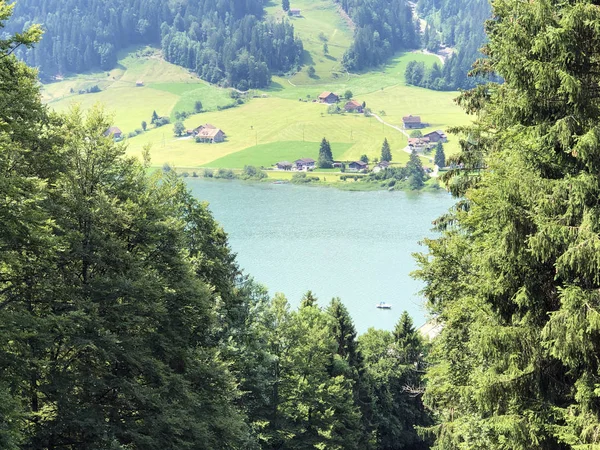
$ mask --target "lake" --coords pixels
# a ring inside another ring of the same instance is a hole
[[[450,208],[455,201],[445,192],[431,193],[391,192],[386,191],[352,192],[328,188],[229,181],[187,178],[188,186],[197,198],[208,201],[212,212],[228,234],[231,247],[237,254],[239,265],[257,281],[267,286],[270,293],[283,292],[295,308],[306,290],[313,290],[321,306],[326,306],[333,296],[339,296],[350,312],[360,334],[370,327],[391,330],[404,309],[411,314],[417,327],[427,320],[423,300],[418,293],[423,285],[408,275],[417,267],[411,253],[425,250],[417,243],[425,237],[434,237],[431,222]],[[393,305],[392,310],[379,310],[374,306],[382,300]]]

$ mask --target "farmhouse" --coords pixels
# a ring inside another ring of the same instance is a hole
[[[106,136],[111,136],[115,139],[120,139],[122,136],[122,132],[119,128],[115,126],[112,126],[106,130],[104,134]]]
[[[386,170],[389,166],[389,162],[387,161],[382,161],[375,165],[372,171],[375,173],[377,173],[383,170]]]
[[[441,130],[437,130],[426,134],[423,136],[429,138],[430,141],[434,143],[440,142],[440,141],[444,143],[447,142],[447,137],[445,133]]]
[[[331,92],[329,92],[325,91],[319,95],[318,99],[320,103],[325,103],[330,104],[337,103],[339,100],[339,96]]]
[[[300,17],[301,15],[301,11],[300,9],[296,9],[292,8],[291,10],[290,8],[290,14],[291,16]]]
[[[347,102],[344,106],[344,110],[347,112],[356,112],[361,113],[363,112],[363,108],[362,104],[355,100],[352,100]]]
[[[213,125],[208,123],[207,124],[201,125],[193,129],[193,133],[196,135],[199,133],[204,129],[216,129],[218,128]]]
[[[315,160],[310,158],[302,158],[295,161],[294,162],[295,166],[298,171],[310,170],[314,169],[315,165]]]
[[[349,171],[366,171],[368,168],[368,164],[362,161],[353,161],[355,162],[351,162],[348,166]]]
[[[278,170],[291,170],[292,168],[292,163],[291,163],[287,161],[283,161],[275,164],[275,165]]]
[[[408,116],[404,116],[402,120],[403,122],[403,127],[406,129],[415,129],[422,128],[426,126],[426,124],[422,123],[421,120],[420,116],[414,116],[410,115]]]
[[[225,133],[221,130],[216,128],[203,128],[197,133],[196,138],[196,142],[209,143],[218,143],[223,142],[225,137]]]
[[[142,80],[138,80],[136,83],[136,87],[142,87],[144,86],[144,82]]]
[[[421,150],[429,147],[430,143],[430,139],[427,137],[423,137],[419,138],[409,138],[408,140],[408,146],[416,150]]]

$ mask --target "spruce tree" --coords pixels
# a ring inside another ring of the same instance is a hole
[[[600,446],[599,370],[600,330],[598,323],[600,276],[597,262],[600,222],[598,213],[600,153],[599,102],[600,64],[596,51],[600,46],[600,11],[590,2],[523,2],[509,0],[494,3],[493,21],[488,22],[489,43],[483,52],[490,57],[476,67],[476,73],[496,72],[506,81],[502,84],[489,83],[461,96],[460,104],[476,118],[475,126],[465,129],[461,153],[454,160],[458,166],[445,180],[461,201],[457,208],[438,223],[444,233],[440,239],[427,241],[430,254],[419,257],[419,277],[426,282],[425,293],[431,310],[444,327],[434,343],[432,365],[428,371],[426,401],[441,422],[430,430],[437,440],[434,448],[591,449]]]
[[[158,122],[159,117],[155,110],[154,110],[152,114],[151,120],[151,124],[156,124],[157,120]]]
[[[420,189],[424,184],[426,177],[421,161],[414,148],[411,153],[410,157],[405,169],[408,180],[409,186],[413,189]]]
[[[320,145],[318,161],[317,163],[319,168],[331,168],[333,161],[333,157],[329,141],[325,138],[323,138]]]
[[[381,161],[385,161],[390,162],[392,159],[391,151],[387,138],[385,138],[381,149]]]
[[[282,7],[283,11],[288,12],[290,9],[290,0],[282,0]]]
[[[436,151],[434,157],[434,164],[438,166],[438,168],[442,168],[446,166],[446,159],[444,151],[442,142],[438,142],[436,146]]]

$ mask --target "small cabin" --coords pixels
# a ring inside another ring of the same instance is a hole
[[[142,80],[138,80],[137,82],[136,80],[136,87],[142,87],[144,86],[144,82]]]
[[[423,123],[422,124],[420,116],[416,116],[410,115],[408,116],[404,116],[402,120],[403,122],[403,127],[406,129],[416,129],[423,128],[427,125]]]
[[[436,143],[439,142],[443,142],[443,143],[447,142],[447,137],[445,133],[441,130],[437,130],[426,134],[423,136],[429,138],[430,142]]]
[[[196,141],[203,143],[219,143],[224,142],[225,138],[225,134],[222,130],[215,128],[204,128],[198,132],[196,136]]]
[[[301,15],[301,11],[302,10],[293,8],[289,10],[290,16],[296,17],[300,17]]]
[[[104,136],[111,136],[115,139],[120,139],[122,136],[122,132],[119,128],[115,126],[112,126],[106,130],[104,134]]]
[[[296,165],[296,170],[300,171],[311,170],[315,168],[315,160],[310,158],[301,158],[301,159],[294,161],[295,167]]]
[[[353,100],[347,102],[344,106],[344,110],[347,112],[353,112],[362,113],[363,111],[363,107],[361,103],[357,101]]]
[[[353,161],[355,162],[351,162],[348,166],[349,171],[355,171],[357,172],[362,171],[366,171],[368,168],[368,164],[362,161]]]
[[[339,96],[331,92],[325,91],[318,96],[318,99],[320,103],[333,104],[338,102],[339,100]]]

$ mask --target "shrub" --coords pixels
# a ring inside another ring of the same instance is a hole
[[[203,171],[203,177],[206,178],[212,178],[213,176],[214,175],[212,170],[211,169],[205,168]]]

